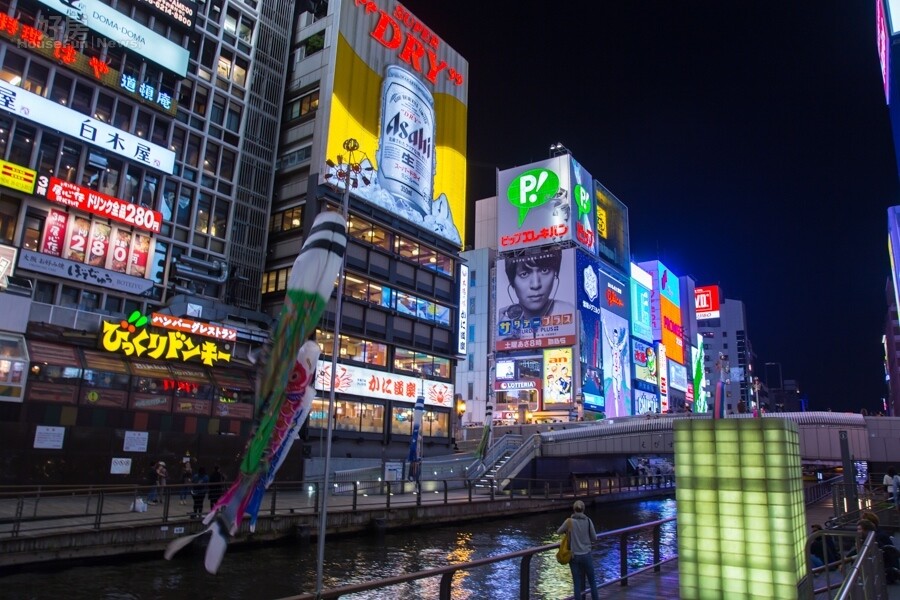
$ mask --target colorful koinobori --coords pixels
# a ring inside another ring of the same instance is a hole
[[[170,543],[164,556],[168,560],[194,539],[207,533],[212,534],[205,556],[205,569],[215,575],[223,559],[229,537],[236,534],[245,515],[249,516],[251,531],[255,530],[257,516],[264,493],[273,480],[310,411],[315,393],[313,383],[320,348],[316,342],[307,339],[316,326],[326,306],[342,264],[347,242],[345,219],[335,212],[324,212],[317,216],[290,273],[284,304],[266,350],[259,359],[257,382],[257,422],[254,434],[248,442],[237,479],[202,521],[207,528],[195,534],[179,538]]]

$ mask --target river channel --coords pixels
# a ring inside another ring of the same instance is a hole
[[[203,568],[202,548],[198,546],[182,552],[172,561],[151,558],[27,572],[0,577],[0,598],[14,600],[37,599],[81,599],[138,600],[182,598],[197,599],[272,599],[316,591],[316,543],[307,541],[229,550],[217,576],[207,574]],[[483,558],[558,541],[555,530],[569,514],[561,512],[429,528],[376,535],[326,538],[323,587],[329,588]],[[453,599],[517,598],[519,561],[509,561],[455,575],[453,586]],[[675,516],[675,499],[658,499],[589,507],[588,512],[600,532]],[[570,568],[557,563],[553,552],[540,554],[532,559],[531,598],[556,599],[572,595]],[[357,600],[418,600],[438,597],[439,577],[385,589],[344,597]],[[619,565],[618,545],[610,539],[593,552],[598,576],[603,580],[617,577]],[[663,556],[674,554],[676,545],[674,522],[662,528]],[[636,553],[646,565],[651,554],[650,533],[635,543]]]

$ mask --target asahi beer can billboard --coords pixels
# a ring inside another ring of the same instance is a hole
[[[372,176],[358,181],[351,193],[462,247],[464,243],[466,176],[466,151],[468,63],[403,5],[393,0],[374,0],[367,2],[341,2],[337,41],[328,49],[335,65],[330,101],[318,109],[328,111],[327,146],[319,164],[348,155],[342,144],[349,138],[357,139],[359,147],[356,158]],[[326,167],[319,181],[333,179],[333,168]]]

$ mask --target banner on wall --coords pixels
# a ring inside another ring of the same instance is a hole
[[[631,367],[629,347],[628,325],[627,320],[605,309],[601,309],[601,340],[603,351],[605,404],[607,417],[629,416],[631,408]]]
[[[658,366],[656,352],[652,344],[648,344],[636,339],[632,339],[632,354],[635,371],[634,378],[654,386],[659,385],[658,374]]]
[[[445,407],[452,407],[454,394],[453,384],[396,374],[349,365],[338,364],[335,379],[335,392],[365,397],[414,403],[419,395],[424,395],[426,405]],[[331,361],[319,360],[316,373],[315,388],[320,391],[331,392]]]
[[[573,356],[571,347],[548,349],[544,350],[543,403],[545,407],[549,404],[557,404],[562,403],[571,404],[572,398]]]

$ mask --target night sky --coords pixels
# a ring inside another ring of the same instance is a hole
[[[765,362],[781,362],[784,379],[796,379],[812,410],[878,411],[885,393],[881,338],[886,311],[885,286],[890,273],[887,251],[886,207],[900,203],[894,152],[876,48],[874,1],[783,2],[771,0],[664,2],[601,1],[596,3],[410,0],[402,2],[469,62],[469,212],[474,215],[474,200],[495,194],[495,171],[547,158],[550,144],[561,141],[587,170],[629,207],[632,260],[661,260],[677,274],[693,275],[698,285],[719,284],[727,297],[744,301],[758,372]]]

